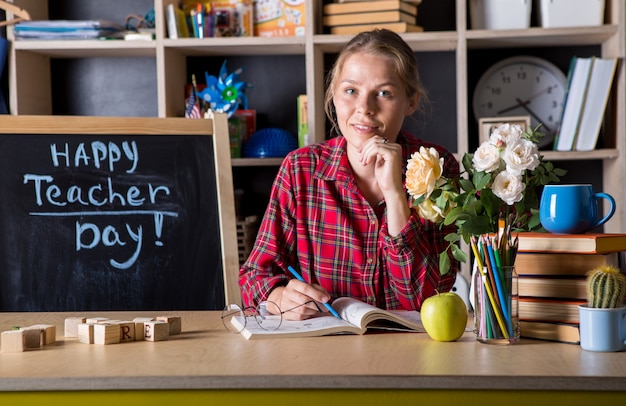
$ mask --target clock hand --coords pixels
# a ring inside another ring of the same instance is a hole
[[[522,102],[517,99],[518,100],[518,104],[508,107],[497,112],[495,113],[499,115],[504,113],[515,109],[520,107],[524,108],[524,106],[528,104],[532,100],[546,92],[557,86],[549,86],[544,89],[530,96],[527,100]]]
[[[552,131],[548,126],[543,123],[541,119],[529,108],[527,106],[528,102],[524,103],[518,98],[516,98],[516,100],[522,108],[526,110],[533,118],[543,125],[543,126],[547,131],[551,133]]]

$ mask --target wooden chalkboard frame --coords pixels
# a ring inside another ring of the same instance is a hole
[[[219,113],[208,119],[162,118],[71,116],[6,115],[0,117],[0,135],[41,134],[56,134],[147,135],[193,135],[212,136],[213,143],[218,205],[224,285],[225,303],[242,303],[238,282],[239,265],[233,183],[227,115]]]

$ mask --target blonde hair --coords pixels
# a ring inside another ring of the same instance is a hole
[[[327,77],[324,107],[326,115],[331,124],[331,133],[340,133],[334,109],[333,98],[337,75],[342,69],[347,59],[351,56],[358,53],[367,53],[383,57],[392,61],[400,78],[404,85],[407,97],[418,96],[418,103],[423,103],[428,97],[419,77],[418,64],[414,52],[406,42],[395,32],[385,29],[375,29],[371,31],[361,32],[349,41],[340,53]]]

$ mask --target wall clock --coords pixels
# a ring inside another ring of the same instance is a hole
[[[560,122],[564,99],[566,93],[567,79],[561,70],[549,61],[533,56],[515,56],[497,62],[483,73],[474,89],[473,98],[473,109],[476,120],[485,117],[531,116],[531,127],[542,124],[540,131],[546,134],[540,142],[540,148],[549,144],[553,141]]]

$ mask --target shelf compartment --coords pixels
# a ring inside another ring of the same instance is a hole
[[[459,38],[457,32],[424,32],[422,33],[407,33],[401,34],[402,38],[416,51],[455,51],[459,42]],[[328,53],[338,53],[353,36],[327,35],[316,35],[312,37],[314,45],[322,51]]]
[[[149,41],[101,40],[44,41],[28,40],[19,40],[12,43],[16,52],[31,52],[56,58],[76,58],[99,57],[156,57],[156,41]]]
[[[562,46],[601,45],[619,32],[619,27],[615,25],[605,25],[597,27],[557,28],[544,29],[536,27],[524,30],[470,30],[466,32],[467,43],[468,49],[491,48],[507,48],[541,46],[541,47]]]
[[[270,42],[267,38],[259,37],[237,37],[235,38],[206,38],[200,39],[194,38],[172,39],[164,39],[163,44],[165,48],[179,51],[188,56],[212,55],[217,56],[242,55],[305,55],[305,39],[302,37],[280,37],[272,38]]]

